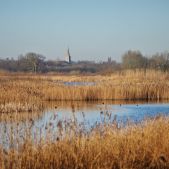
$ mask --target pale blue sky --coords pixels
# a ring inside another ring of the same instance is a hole
[[[24,54],[28,52],[36,52],[44,55],[49,59],[53,59],[62,58],[68,46],[69,46],[73,60],[106,60],[108,56],[119,61],[122,54],[130,49],[137,50],[139,49],[143,54],[148,55],[158,52],[169,50],[169,0],[0,0],[0,57],[12,57],[16,58],[20,54]]]

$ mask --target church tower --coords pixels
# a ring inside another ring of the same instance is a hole
[[[65,55],[65,61],[69,63],[71,63],[71,58],[69,50],[69,47]]]

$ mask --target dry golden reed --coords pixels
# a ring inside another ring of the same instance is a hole
[[[68,134],[62,139],[58,139],[53,142],[41,143],[38,145],[33,145],[30,140],[27,140],[24,145],[21,146],[19,150],[6,150],[0,149],[0,169],[50,169],[48,168],[56,169],[102,169],[141,169],[145,168],[150,169],[165,169],[169,168],[169,146],[168,142],[169,138],[169,119],[162,117],[157,117],[156,119],[146,120],[140,124],[137,125],[131,124],[124,128],[118,128],[113,125],[114,124],[104,125],[96,128],[87,135],[80,134],[75,136],[70,139]]]
[[[60,76],[36,75],[38,76],[30,75],[20,75],[20,76],[8,74],[5,76],[0,76],[1,81],[0,86],[0,100],[7,101],[19,101],[17,102],[36,100],[87,100],[110,99],[165,99],[169,98],[169,75],[166,73],[150,71],[146,73],[142,71],[137,72],[133,72],[122,72],[118,74],[114,74],[107,76],[95,75],[97,76]],[[76,81],[85,82],[95,82],[95,85],[90,86],[86,85],[72,86],[66,86],[60,82],[78,82]]]
[[[110,100],[120,99],[133,100],[139,99],[148,100],[158,100],[169,99],[169,74],[163,72],[150,70],[145,72],[145,71],[137,70],[139,71],[127,71],[117,72],[113,74],[105,76],[101,75],[75,75],[77,76],[69,75],[54,75],[46,74],[38,75],[28,74],[0,73],[0,103],[6,105],[6,103],[17,104],[16,106],[21,111],[27,109],[31,111],[39,109],[43,109],[42,101],[71,100],[85,100],[83,101]],[[64,85],[64,82],[92,82],[94,85]]]

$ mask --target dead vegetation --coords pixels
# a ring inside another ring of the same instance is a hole
[[[118,72],[110,75],[104,76],[99,75],[91,76],[75,76],[53,75],[43,75],[21,74],[10,74],[0,73],[0,102],[4,104],[12,102],[22,105],[21,104],[25,107],[32,107],[32,111],[36,107],[40,108],[43,106],[38,104],[42,101],[71,100],[95,101],[96,100],[114,100],[118,99],[133,100],[158,100],[169,99],[169,77],[168,73],[161,72],[157,71],[150,71],[144,72],[146,71],[132,71]],[[75,82],[94,82],[94,85],[73,85],[74,81]],[[64,82],[71,82],[72,85],[65,85]]]
[[[93,128],[87,135],[85,130],[77,134],[76,128],[72,129],[74,134],[70,139],[70,133],[67,133],[64,137],[58,136],[55,141],[40,142],[38,145],[34,145],[30,138],[25,140],[24,144],[21,144],[18,150],[12,149],[7,150],[3,149],[0,149],[0,169],[47,169],[51,168],[66,169],[76,169],[74,168],[83,169],[96,168],[101,169],[105,168],[106,169],[136,169],[149,168],[153,169],[164,168],[169,168],[169,146],[168,142],[169,138],[169,119],[162,117],[158,117],[156,118],[143,121],[142,123],[137,125],[133,124],[129,124],[124,128],[118,127],[114,121],[111,123],[98,125]],[[57,126],[62,130],[62,122]]]

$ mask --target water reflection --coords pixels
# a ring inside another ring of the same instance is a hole
[[[72,106],[71,103],[65,107],[64,106],[64,105],[58,107],[57,110],[48,110],[46,113],[46,117],[44,118],[49,120],[49,119],[55,111],[56,112],[58,113],[58,118],[63,120],[72,119],[74,118],[74,116],[77,118],[78,122],[82,122],[84,120],[83,113],[85,114],[85,120],[91,125],[93,125],[97,120],[97,122],[101,122],[105,114],[111,114],[112,118],[117,115],[117,120],[124,121],[128,119],[135,122],[140,121],[147,117],[152,117],[159,114],[168,115],[169,113],[169,104],[167,103],[137,103],[139,102],[124,104],[112,104],[103,102],[99,103],[86,103],[85,105],[81,105],[80,101],[79,103],[77,103]],[[71,113],[74,112],[76,113]]]
[[[66,132],[70,135],[85,129],[86,133],[87,132],[92,129],[94,125],[105,123],[113,122],[114,120],[120,123],[122,121],[124,125],[128,120],[135,122],[139,122],[145,118],[149,117],[153,117],[159,114],[165,115],[169,115],[169,103],[156,103],[134,102],[100,102],[82,102],[55,102],[45,103],[47,108],[44,112],[39,113],[35,112],[31,114],[30,113],[26,114],[4,114],[0,116],[0,144],[7,148],[16,147],[26,139],[31,137],[34,144],[36,144],[41,141],[50,140],[54,140],[58,139],[58,135],[61,136]],[[71,132],[70,128],[75,130],[77,123],[78,125],[78,130],[73,133]]]

